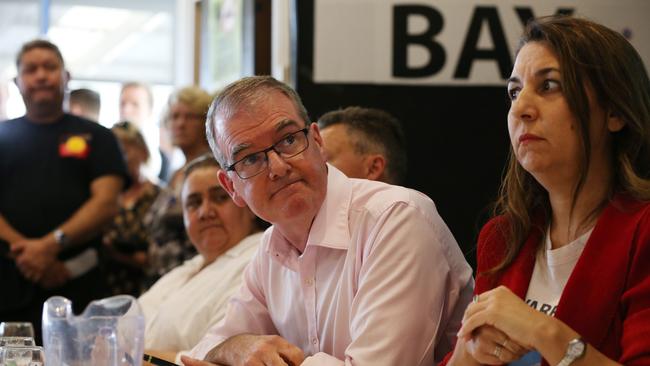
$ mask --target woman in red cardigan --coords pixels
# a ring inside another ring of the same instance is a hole
[[[466,310],[455,351],[444,360],[447,365],[498,365],[650,365],[650,83],[641,57],[621,35],[601,25],[585,20],[562,16],[535,19],[526,27],[507,88],[511,103],[508,119],[508,128],[512,146],[509,165],[496,207],[496,216],[482,229],[478,243],[478,272],[475,297]]]

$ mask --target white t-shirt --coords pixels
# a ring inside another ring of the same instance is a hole
[[[536,260],[528,290],[525,298],[528,305],[537,310],[551,316],[555,315],[560,298],[568,280],[588,240],[593,228],[572,242],[560,248],[553,249],[548,228],[545,238],[545,247],[537,253]],[[535,351],[531,351],[518,360],[508,364],[512,366],[537,366],[541,364],[541,355]]]
[[[244,269],[255,253],[261,240],[262,233],[256,233],[245,238],[238,244],[220,256],[212,263],[201,270],[203,263],[203,257],[198,255],[166,274],[138,299],[145,317],[145,349],[177,352],[190,349],[195,346],[211,326],[217,323],[224,316],[229,298],[238,290],[242,283]]]
[[[534,268],[530,284],[525,298],[528,305],[535,309],[548,315],[554,316],[559,301],[564,288],[579,258],[593,229],[590,230],[572,242],[562,247],[556,249],[552,249],[549,230],[547,230],[545,241],[545,249],[538,251]]]

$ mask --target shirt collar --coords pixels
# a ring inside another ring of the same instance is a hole
[[[349,214],[352,192],[352,181],[334,166],[327,164],[328,168],[328,175],[326,196],[322,205],[313,222],[307,241],[307,247],[315,245],[337,249],[348,249],[350,239],[349,220]]]
[[[241,256],[244,252],[248,250],[250,246],[260,242],[262,233],[260,231],[255,233],[251,234],[243,239],[238,243],[234,246],[226,251],[223,255],[233,258],[237,258]]]
[[[325,198],[312,224],[307,240],[306,249],[311,246],[319,246],[337,249],[345,249],[349,248],[350,234],[348,220],[352,190],[352,181],[334,166],[327,164],[328,170],[327,186]],[[272,226],[270,230],[270,240],[266,252],[286,266],[291,267],[287,262],[295,250],[282,234]]]

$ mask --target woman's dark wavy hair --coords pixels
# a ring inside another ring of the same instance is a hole
[[[529,42],[539,42],[549,47],[558,59],[562,82],[562,91],[569,107],[578,122],[578,130],[581,137],[581,153],[580,176],[573,193],[573,208],[586,179],[591,147],[588,127],[591,121],[588,89],[592,94],[595,102],[607,112],[621,118],[625,124],[624,129],[612,134],[612,148],[611,155],[613,170],[609,194],[587,219],[593,218],[616,193],[623,193],[642,201],[650,201],[650,82],[642,59],[630,43],[620,34],[604,26],[588,20],[567,16],[557,15],[535,19],[529,22],[521,38],[517,53]],[[547,191],[518,163],[511,146],[507,167],[493,214],[505,216],[507,224],[500,228],[507,239],[504,259],[486,274],[501,272],[512,263],[531,231],[545,229],[534,225],[539,221],[533,218],[540,214],[546,223],[550,217],[551,210]]]

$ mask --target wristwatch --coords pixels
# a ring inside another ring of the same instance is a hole
[[[586,352],[587,345],[582,338],[575,338],[568,343],[567,349],[565,354],[563,358],[556,366],[568,366],[577,360],[583,357]]]
[[[68,239],[65,233],[59,228],[57,228],[53,233],[56,243],[62,248],[66,247],[68,243]]]

